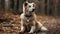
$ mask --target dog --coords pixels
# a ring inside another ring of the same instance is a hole
[[[40,29],[42,31],[48,31],[48,29],[42,25],[39,21],[37,21],[36,17],[37,19],[37,17],[34,10],[35,10],[36,6],[36,4],[34,2],[30,3],[27,1],[23,3],[23,12],[20,16],[21,20],[21,28],[20,32],[24,32],[25,30],[25,26],[29,26],[28,27],[30,26],[31,28],[29,32],[30,33],[34,33],[36,29]]]

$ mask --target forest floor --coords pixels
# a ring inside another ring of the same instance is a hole
[[[15,15],[12,13],[2,13],[4,14],[0,14],[0,34],[19,34],[20,30],[20,15]],[[40,15],[37,16],[39,21],[46,27],[47,27],[49,31],[48,30],[47,34],[60,34],[60,18],[58,18],[50,16],[38,16]],[[35,34],[40,34],[38,33],[32,33]],[[24,34],[29,34],[25,32]],[[9,25],[8,26],[8,24],[9,24]]]

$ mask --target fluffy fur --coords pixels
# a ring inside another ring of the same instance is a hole
[[[24,32],[25,30],[25,26],[30,26],[31,27],[31,31],[30,29],[29,33],[34,33],[37,28],[41,30],[42,31],[48,31],[46,27],[45,27],[38,21],[37,21],[36,17],[37,19],[37,17],[34,11],[35,7],[36,6],[34,2],[30,3],[28,3],[27,1],[23,3],[23,12],[20,16],[21,20],[21,31],[19,32]]]

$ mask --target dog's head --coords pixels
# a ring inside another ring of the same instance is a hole
[[[23,9],[24,11],[33,12],[34,12],[35,8],[35,4],[36,5],[34,2],[30,3],[26,1],[23,5],[24,6]]]

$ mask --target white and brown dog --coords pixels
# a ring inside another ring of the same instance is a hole
[[[25,26],[30,26],[31,28],[32,29],[28,32],[31,33],[35,32],[35,31],[37,28],[41,30],[42,31],[47,31],[47,28],[42,25],[39,21],[37,21],[36,17],[37,19],[37,17],[34,11],[35,10],[35,6],[36,6],[34,2],[30,3],[27,2],[27,1],[23,3],[23,12],[20,17],[21,19],[21,31],[19,32],[24,32],[25,30]]]

